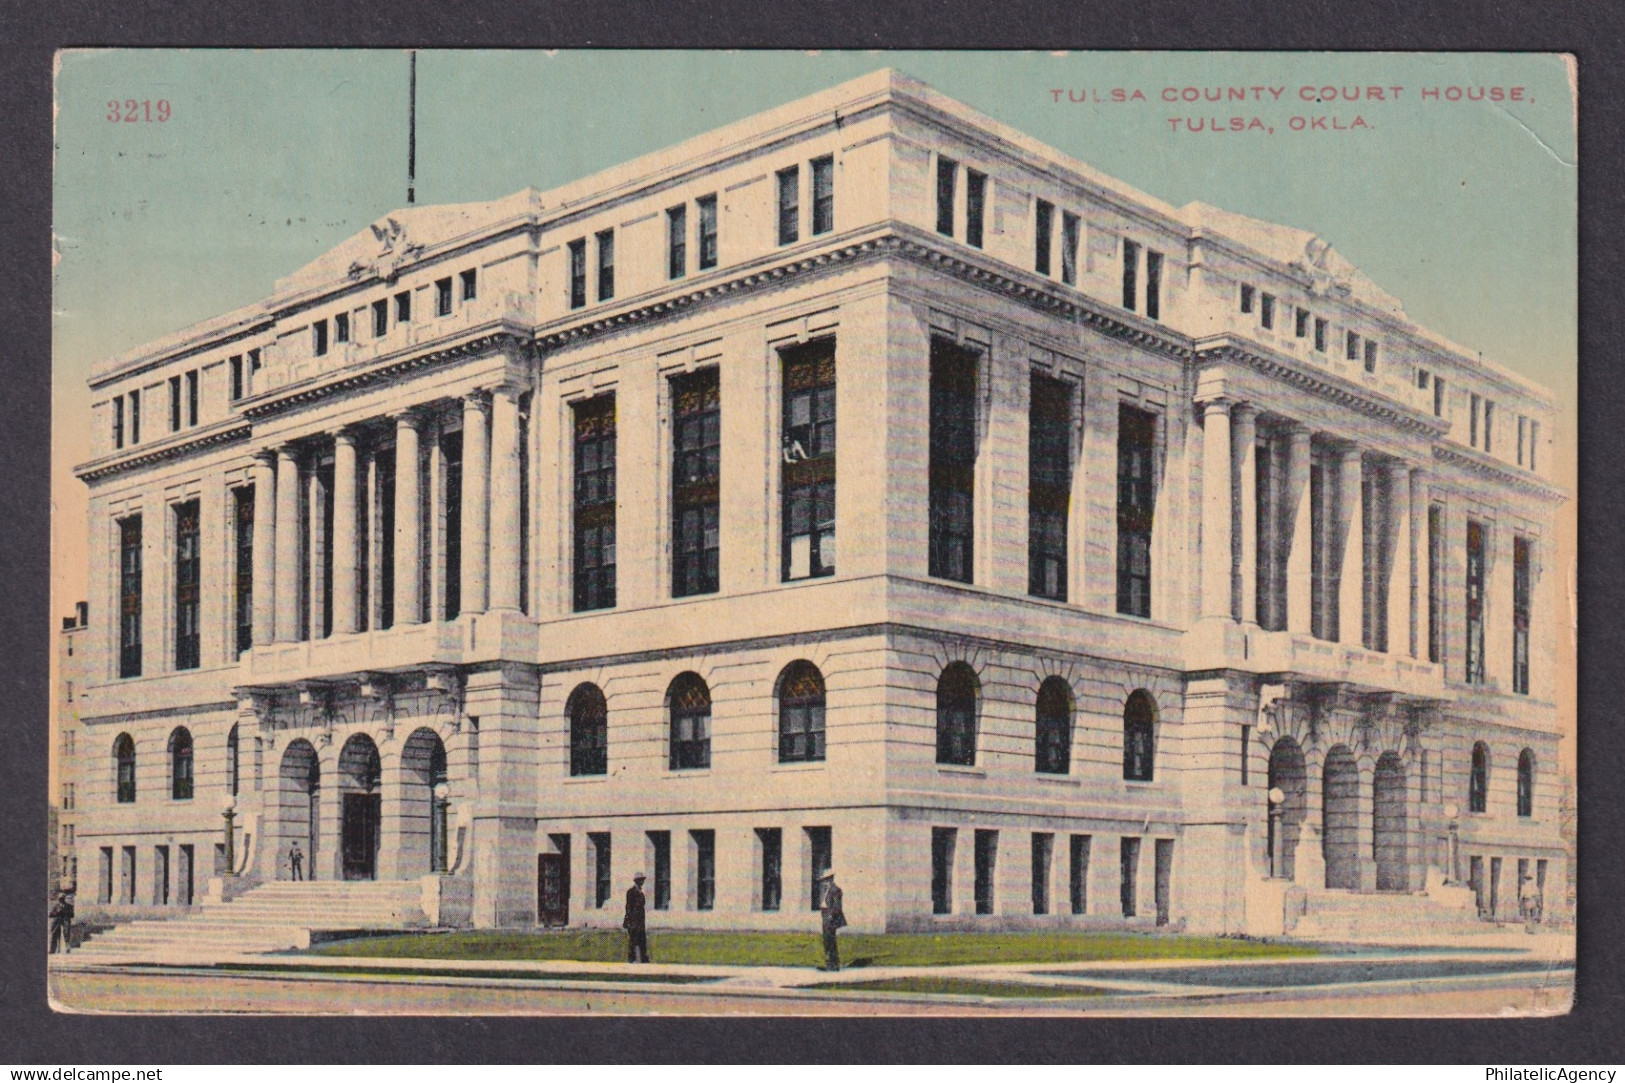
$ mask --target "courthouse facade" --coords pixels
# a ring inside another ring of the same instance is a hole
[[[615,925],[631,874],[648,874],[652,926],[813,928],[816,874],[833,864],[857,930],[1160,924],[1207,932],[1279,931],[1293,892],[1417,893],[1464,881],[1487,912],[1511,915],[1524,873],[1560,899],[1557,537],[1550,394],[1426,329],[1314,235],[1197,205],[1170,207],[898,74],[883,71],[549,192],[526,190],[488,203],[400,209],[238,309],[96,365],[91,379],[90,608],[76,760],[81,901],[117,908],[189,905],[219,876],[228,894],[289,875],[292,846],[317,880],[422,880],[447,923]]]

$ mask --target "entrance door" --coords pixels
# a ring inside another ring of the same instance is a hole
[[[1373,787],[1373,855],[1376,866],[1376,886],[1379,891],[1409,891],[1407,871],[1406,809],[1405,804],[1406,778],[1404,766],[1397,754],[1389,752],[1383,754],[1377,763]]]
[[[1171,880],[1174,840],[1170,839],[1157,839],[1154,845],[1154,891],[1157,925],[1167,925],[1170,920],[1171,892]]]
[[[1336,746],[1328,752],[1324,767],[1322,795],[1323,804],[1325,883],[1326,888],[1355,890],[1359,887],[1358,806],[1358,769],[1352,753],[1345,746]]]
[[[563,926],[569,923],[569,882],[566,855],[557,853],[545,853],[538,856],[538,877],[539,911],[541,923],[546,926]]]
[[[342,832],[343,874],[345,880],[376,880],[376,862],[381,822],[381,795],[348,793],[344,795]]]
[[[194,873],[193,869],[194,849],[193,844],[184,844],[179,847],[179,862],[177,882],[178,904],[184,906],[192,906],[194,899]]]

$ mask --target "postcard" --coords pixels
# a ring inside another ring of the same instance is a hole
[[[59,54],[54,178],[52,904],[44,940],[58,1011],[472,1014],[1483,1016],[1566,1013],[1574,983],[1577,226],[1574,58],[1542,54],[82,50]]]

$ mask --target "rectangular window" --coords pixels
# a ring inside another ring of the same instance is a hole
[[[778,228],[778,244],[784,245],[796,242],[799,238],[799,166],[793,166],[777,172]]]
[[[833,867],[832,830],[827,826],[816,826],[804,828],[810,862],[810,878],[810,910],[821,910],[822,897],[821,876]]]
[[[568,243],[569,273],[569,304],[571,309],[583,308],[587,302],[586,239],[578,239]]]
[[[671,851],[669,831],[648,831],[646,835],[648,846],[653,884],[652,907],[657,910],[669,910],[671,903]]]
[[[1089,863],[1092,838],[1088,835],[1079,835],[1075,834],[1070,836],[1070,848],[1069,889],[1071,914],[1082,915],[1088,913],[1088,885]]]
[[[120,648],[119,677],[124,678],[140,676],[142,669],[142,518],[137,515],[119,521],[120,543]]]
[[[452,280],[449,276],[435,281],[435,294],[436,298],[435,307],[436,317],[442,317],[450,315],[452,308]]]
[[[717,592],[719,585],[720,391],[718,371],[713,367],[690,375],[672,378],[670,386],[673,406],[673,597],[680,597]]]
[[[1442,608],[1443,510],[1439,505],[1430,505],[1428,509],[1427,527],[1428,567],[1427,600],[1428,642],[1428,660],[1433,663],[1440,663],[1442,650]]]
[[[1525,450],[1527,434],[1527,420],[1523,415],[1519,415],[1517,419],[1516,452],[1516,464],[1523,467],[1525,460]]]
[[[1256,291],[1254,286],[1247,284],[1241,284],[1239,291],[1239,309],[1242,314],[1251,314],[1254,309]]]
[[[181,376],[177,375],[168,378],[169,404],[169,431],[173,433],[180,431],[182,424],[182,405]]]
[[[1137,890],[1140,855],[1141,839],[1127,837],[1120,839],[1120,909],[1123,917],[1134,917],[1137,913]]]
[[[1148,250],[1146,257],[1146,286],[1145,313],[1148,318],[1154,320],[1160,320],[1160,292],[1163,264],[1163,254],[1154,250]]]
[[[714,830],[690,830],[691,845],[694,861],[693,901],[695,910],[713,910],[715,902],[716,872],[716,850]]]
[[[460,273],[461,293],[461,300],[465,302],[475,300],[477,296],[477,269],[471,268]]]
[[[593,852],[594,866],[593,888],[594,892],[594,907],[601,909],[607,905],[612,895],[612,851],[611,834],[607,832],[592,832],[587,835]]]
[[[251,487],[234,489],[233,515],[235,566],[235,632],[236,652],[240,653],[252,648],[253,606],[253,528],[255,512],[255,490]]]
[[[1531,542],[1526,538],[1517,536],[1514,540],[1513,563],[1513,690],[1515,694],[1529,695],[1529,646],[1531,607]]]
[[[969,245],[980,248],[984,242],[986,193],[987,179],[985,174],[967,167],[966,174],[966,241]]]
[[[1378,345],[1376,341],[1367,339],[1364,343],[1364,366],[1365,372],[1373,374],[1377,372]]]
[[[667,209],[668,278],[673,280],[685,277],[687,270],[687,213],[686,204]]]
[[[410,290],[395,294],[395,319],[397,324],[405,324],[410,323],[412,318],[411,309],[412,296]]]
[[[1425,390],[1430,387],[1431,377],[1429,370],[1418,368],[1416,371],[1416,387],[1421,390]]]
[[[1351,361],[1358,360],[1360,356],[1360,345],[1361,339],[1359,335],[1351,330],[1346,333],[1346,346],[1345,359]]]
[[[782,830],[777,828],[757,828],[756,833],[761,859],[760,908],[764,911],[778,911],[782,903]]]
[[[835,520],[836,464],[836,381],[834,340],[826,339],[782,352],[783,396],[783,425],[781,465],[782,576],[785,581],[834,574],[836,553]]]
[[[715,195],[709,195],[696,200],[698,215],[698,242],[699,246],[698,267],[702,270],[714,268],[718,262],[718,232],[717,199]]]
[[[1252,726],[1244,723],[1240,728],[1239,762],[1240,770],[1240,784],[1244,787],[1250,785],[1250,754],[1252,734]]]
[[[1483,432],[1482,449],[1487,453],[1493,453],[1493,425],[1495,409],[1495,403],[1491,400],[1485,399],[1483,406]]]
[[[1062,222],[1061,277],[1065,285],[1077,285],[1077,259],[1081,230],[1081,221],[1078,215],[1063,211]]]
[[[1433,382],[1434,395],[1433,400],[1433,412],[1435,416],[1442,418],[1445,414],[1446,396],[1445,381],[1442,376],[1435,376]]]
[[[1479,395],[1475,393],[1470,393],[1469,400],[1469,442],[1471,447],[1477,448],[1479,444],[1480,418],[1482,401]]]
[[[1467,524],[1465,582],[1466,623],[1465,666],[1464,680],[1470,684],[1483,684],[1485,680],[1485,596],[1486,574],[1486,529],[1482,523],[1470,519]]]
[[[1129,311],[1135,311],[1138,303],[1138,279],[1139,245],[1124,238],[1122,245],[1122,306]]]
[[[347,343],[351,340],[350,329],[350,313],[339,313],[334,316],[334,339],[336,343]]]
[[[1529,427],[1528,468],[1534,472],[1537,468],[1537,450],[1539,442],[1539,423],[1531,419]]]
[[[974,834],[974,901],[976,915],[991,915],[995,912],[996,892],[996,871],[998,831],[977,829]]]
[[[136,902],[137,892],[136,846],[123,846],[122,851],[122,869],[121,902],[131,906]]]
[[[1297,339],[1307,338],[1310,315],[1309,311],[1300,307],[1295,309],[1294,333]]]
[[[1156,427],[1156,415],[1124,403],[1120,405],[1118,443],[1117,546],[1117,612],[1144,618],[1151,616],[1151,548],[1154,502],[1153,464]]]
[[[1068,382],[1033,373],[1030,380],[1028,487],[1029,511],[1029,594],[1064,602],[1067,597],[1067,560],[1070,493],[1072,482],[1071,441],[1073,388]]]
[[[957,163],[953,160],[939,155],[937,164],[936,187],[936,229],[939,234],[950,237],[954,236],[955,212],[955,194]]]
[[[970,583],[973,579],[974,480],[978,449],[976,425],[977,367],[979,356],[977,351],[934,336],[931,341],[930,385],[929,575]]]
[[[1275,297],[1268,293],[1263,293],[1260,298],[1260,324],[1262,328],[1268,330],[1273,329],[1274,323]]]
[[[387,300],[379,300],[372,303],[372,318],[373,327],[372,331],[374,339],[382,339],[388,334],[388,305]]]
[[[127,393],[129,408],[129,441],[132,446],[140,443],[141,437],[141,399],[139,390],[133,389]]]
[[[597,255],[597,300],[601,302],[613,299],[615,292],[615,235],[612,229],[598,232],[595,236]]]
[[[232,355],[229,360],[230,398],[233,403],[244,396],[244,376],[242,355]]]
[[[810,164],[812,179],[812,235],[818,235],[832,231],[834,226],[834,165],[832,155],[813,160]]]
[[[617,458],[616,399],[613,391],[574,405],[574,608],[577,612],[613,607],[616,603],[616,466]]]
[[[957,831],[952,828],[933,827],[931,834],[931,885],[933,914],[943,915],[953,913],[953,871]]]
[[[185,375],[186,419],[186,425],[194,427],[199,423],[199,370],[189,370]]]
[[[1049,883],[1051,870],[1054,835],[1046,833],[1034,833],[1031,838],[1031,890],[1032,912],[1036,915],[1047,915],[1050,911],[1050,896]]]
[[[112,408],[113,418],[112,433],[115,449],[123,449],[125,439],[125,419],[124,400],[123,396],[115,396],[112,400]]]
[[[1054,208],[1052,204],[1039,198],[1036,202],[1035,223],[1035,269],[1037,273],[1048,276],[1051,272],[1051,254]]]
[[[1321,317],[1314,317],[1314,350],[1321,353],[1325,353],[1327,349],[1328,321]]]

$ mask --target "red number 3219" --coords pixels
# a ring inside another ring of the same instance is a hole
[[[122,102],[111,100],[107,103],[106,121],[115,123],[167,122],[171,114],[171,104],[166,100],[142,100],[128,99]]]

